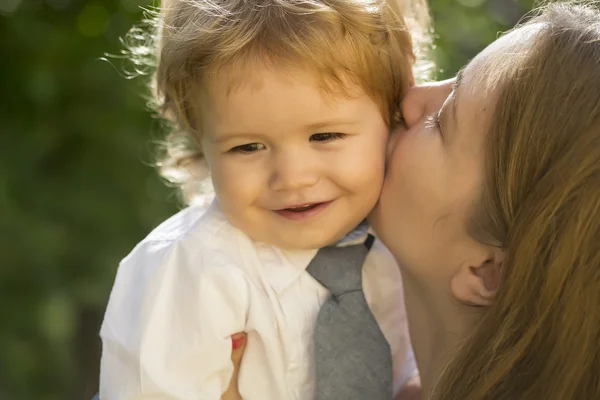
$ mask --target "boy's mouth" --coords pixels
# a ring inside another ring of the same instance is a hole
[[[301,205],[283,209],[286,210],[294,212],[303,212],[314,208],[323,203],[313,203],[311,204]]]
[[[333,201],[326,201],[328,202],[312,203],[296,205],[286,208],[275,210],[277,214],[287,219],[292,220],[301,220],[312,217],[320,213],[328,207]]]

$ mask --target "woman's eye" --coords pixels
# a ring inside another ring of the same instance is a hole
[[[247,143],[249,144],[240,145],[232,148],[230,151],[240,153],[251,153],[264,149],[265,147],[263,144],[259,143]]]
[[[324,142],[331,141],[337,139],[342,139],[346,137],[346,134],[340,133],[319,133],[311,135],[310,140],[313,141]]]

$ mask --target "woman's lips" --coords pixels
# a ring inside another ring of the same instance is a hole
[[[277,214],[287,219],[295,221],[299,221],[307,219],[315,216],[323,212],[333,201],[326,201],[328,202],[305,204],[305,205],[288,208],[285,209],[275,210]]]

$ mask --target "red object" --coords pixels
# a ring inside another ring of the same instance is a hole
[[[234,350],[239,348],[243,345],[245,338],[245,336],[241,336],[237,338],[232,337],[232,347]]]

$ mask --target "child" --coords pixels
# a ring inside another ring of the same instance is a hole
[[[140,399],[219,399],[228,386],[232,373],[230,336],[237,332],[248,332],[248,342],[239,377],[239,390],[243,398],[267,400],[312,399],[314,390],[313,332],[320,305],[328,298],[328,291],[305,271],[318,249],[332,244],[343,246],[364,241],[367,231],[361,223],[377,201],[383,179],[385,150],[393,112],[401,95],[411,83],[414,58],[411,39],[400,11],[381,0],[279,0],[247,1],[175,0],[161,11],[155,91],[161,113],[172,122],[170,159],[161,165],[166,172],[188,171],[191,179],[182,182],[187,197],[204,164],[209,169],[216,199],[209,207],[190,206],[158,227],[121,262],[101,331],[103,346],[100,395],[103,400]],[[370,306],[392,350],[395,392],[416,372],[407,331],[399,271],[391,256],[381,244],[375,241],[363,268],[364,289]],[[188,147],[178,146],[183,138]]]

